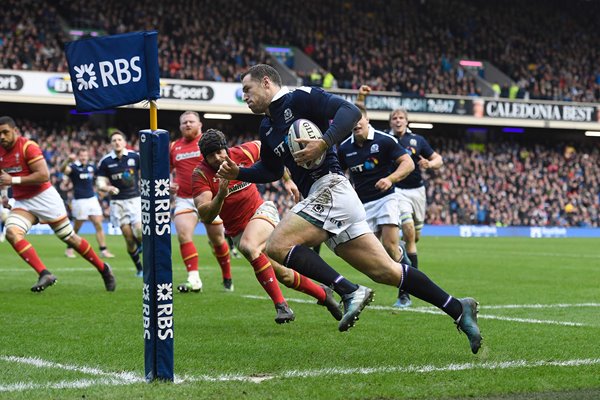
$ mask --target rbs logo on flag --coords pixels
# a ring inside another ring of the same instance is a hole
[[[129,83],[130,81],[135,82],[139,82],[142,76],[142,71],[139,65],[140,61],[140,56],[135,56],[129,61],[122,59],[118,59],[114,60],[114,66],[112,61],[102,61],[98,63],[98,67],[103,87],[120,85]],[[98,87],[97,78],[93,63],[73,67],[76,73],[77,90],[90,90]],[[132,77],[130,69],[135,73]]]
[[[154,100],[160,97],[160,91],[158,71],[158,55],[157,32],[139,32],[94,38],[90,38],[67,43],[66,52],[73,89],[78,111],[87,111],[102,110],[123,105],[131,104],[146,100]]]

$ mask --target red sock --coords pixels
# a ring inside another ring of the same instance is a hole
[[[190,242],[180,244],[180,252],[184,263],[188,272],[193,271],[198,271],[198,253],[194,244],[191,240]]]
[[[229,246],[225,240],[221,245],[214,245],[213,250],[215,257],[216,257],[222,271],[222,275],[223,279],[231,279],[231,268],[229,252]]]
[[[262,252],[260,256],[253,260],[251,264],[255,272],[257,280],[260,282],[264,289],[269,295],[275,304],[284,303],[285,301],[278,284],[274,271],[268,258]]]
[[[89,262],[95,266],[98,271],[102,272],[104,269],[104,262],[100,259],[91,246],[84,238],[81,238],[81,242],[80,242],[79,246],[75,247],[76,251]]]
[[[319,285],[318,285],[308,278],[300,274],[296,271],[293,271],[294,275],[294,282],[292,286],[287,286],[290,288],[302,292],[311,296],[321,302],[325,300],[326,296],[325,290]]]
[[[40,259],[36,251],[32,245],[26,240],[22,239],[16,243],[13,247],[18,254],[39,274],[47,269]]]

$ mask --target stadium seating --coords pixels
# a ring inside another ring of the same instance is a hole
[[[162,77],[214,81],[234,81],[248,65],[269,60],[260,49],[261,43],[299,46],[307,52],[324,70],[332,72],[340,88],[357,88],[366,82],[376,90],[394,91],[412,95],[435,94],[476,95],[480,93],[473,78],[454,63],[459,58],[487,60],[498,67],[519,86],[519,97],[572,101],[596,101],[600,99],[600,77],[595,16],[600,13],[600,3],[582,0],[568,2],[536,0],[525,2],[514,0],[491,2],[483,0],[456,0],[450,8],[444,0],[421,0],[353,2],[340,2],[332,0],[309,0],[294,2],[270,0],[200,1],[167,0],[159,4],[139,2],[132,3],[113,0],[71,1],[28,1],[7,0],[5,19],[0,35],[0,68],[66,71],[63,44],[69,39],[66,27],[97,30],[109,34],[146,29],[157,29],[160,34],[160,67]],[[508,97],[508,87],[500,94]]]
[[[553,226],[576,227],[600,227],[600,147],[590,148],[582,146],[577,147],[563,143],[533,144],[520,144],[513,142],[490,142],[485,146],[471,146],[464,140],[435,137],[431,140],[433,147],[440,149],[446,165],[439,171],[427,172],[428,224],[463,224],[509,226]]]
[[[551,141],[544,143],[524,143],[502,140],[490,141],[485,145],[473,145],[465,138],[432,136],[427,139],[444,157],[444,167],[438,171],[426,171],[428,205],[426,221],[430,224],[462,224],[512,226],[539,226],[600,227],[600,146],[588,146]],[[55,123],[40,122],[18,119],[17,123],[24,135],[38,141],[41,145],[49,165],[53,183],[65,201],[70,200],[70,187],[66,185],[59,170],[60,165],[70,152],[75,152],[80,145],[90,149],[90,158],[96,161],[111,150],[105,134],[99,130],[92,130],[86,125],[60,126]],[[283,188],[281,181],[258,186],[265,199],[274,201],[281,213],[291,208],[295,203]],[[230,139],[230,145],[257,139],[251,132]],[[103,202],[104,214],[108,216],[108,202]],[[131,147],[136,148],[137,142],[133,139]]]

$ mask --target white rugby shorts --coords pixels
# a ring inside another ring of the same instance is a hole
[[[267,221],[275,227],[280,221],[280,217],[276,205],[271,201],[266,201],[259,206],[251,218],[250,221],[254,219],[262,219]],[[238,235],[232,237],[233,242],[235,247],[239,247],[239,243],[244,232],[245,231],[241,231]]]
[[[87,220],[91,216],[101,216],[103,215],[101,207],[98,200],[95,196],[90,198],[78,199],[73,199],[71,203],[71,207],[72,215],[75,220]]]
[[[364,208],[354,189],[346,177],[338,174],[331,173],[322,177],[312,185],[308,197],[294,206],[291,211],[303,218],[312,224],[328,232],[331,238],[326,241],[327,246],[333,250],[339,245],[367,233],[372,232],[365,220],[366,216]]]
[[[37,217],[40,223],[53,223],[67,217],[67,212],[63,201],[56,189],[52,186],[32,198],[21,200],[16,200],[12,210],[19,209],[25,210]]]
[[[134,198],[119,200],[110,200],[110,222],[115,227],[119,227],[125,225],[133,225],[137,223],[141,223],[141,197],[134,197]]]
[[[380,231],[382,225],[393,225],[400,226],[399,198],[398,193],[394,192],[379,199],[368,202],[363,204],[366,214],[366,220],[370,228],[374,233]]]
[[[396,191],[399,195],[400,220],[402,225],[411,221],[414,221],[415,230],[421,230],[424,224],[426,208],[426,195],[425,186],[420,186],[422,187],[411,189],[404,189],[396,188]]]

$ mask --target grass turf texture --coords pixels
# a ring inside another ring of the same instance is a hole
[[[600,399],[600,313],[600,256],[597,239],[423,238],[419,245],[420,267],[437,283],[456,297],[473,296],[481,303],[480,326],[485,340],[478,355],[471,354],[466,337],[457,333],[451,319],[413,297],[413,308],[401,312],[390,307],[396,297],[395,289],[372,283],[324,248],[323,257],[351,280],[375,288],[375,302],[365,310],[355,328],[346,333],[337,332],[337,322],[309,297],[281,286],[297,317],[294,323],[279,326],[274,323],[275,309],[256,281],[249,263],[241,259],[231,259],[235,293],[223,293],[220,271],[204,237],[197,237],[204,293],[175,294],[174,304],[176,384],[144,384],[141,293],[142,279],[134,277],[134,269],[120,237],[108,237],[109,247],[118,257],[110,261],[117,278],[117,291],[106,293],[100,275],[85,260],[64,258],[64,248],[54,236],[29,236],[42,259],[60,281],[39,295],[28,290],[36,281],[36,275],[5,242],[0,245],[0,259],[2,311],[0,329],[0,398],[14,399],[125,398],[290,399],[456,399],[460,398],[521,399]],[[176,241],[173,237],[174,287],[186,279]]]

